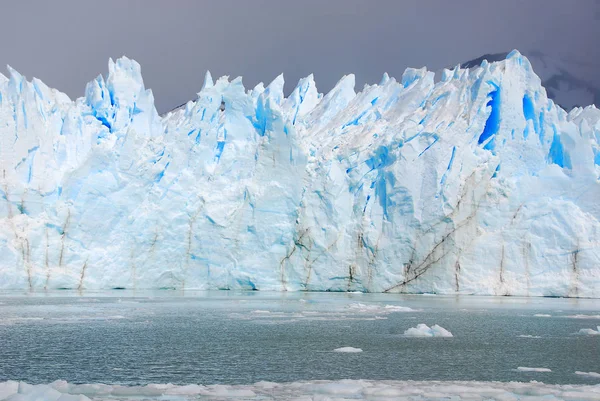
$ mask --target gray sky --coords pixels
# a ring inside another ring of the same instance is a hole
[[[260,81],[267,83],[280,73],[285,73],[287,91],[292,89],[299,78],[314,72],[318,89],[322,92],[329,90],[343,74],[353,72],[357,77],[357,89],[365,83],[377,83],[384,71],[399,78],[406,67],[426,67],[435,70],[489,53],[506,51],[517,48],[523,51],[538,50],[555,57],[569,57],[598,66],[594,79],[600,86],[600,47],[596,43],[600,36],[600,0],[373,0],[369,1],[347,0],[231,0],[193,1],[117,0],[91,1],[73,0],[37,1],[21,0],[3,2],[2,11],[0,64],[9,64],[30,79],[34,76],[74,98],[84,95],[85,84],[101,72],[106,77],[108,58],[126,55],[140,62],[146,87],[153,90],[159,112],[164,112],[194,97],[201,87],[205,71],[209,69],[215,78],[222,75],[243,76],[247,89]]]

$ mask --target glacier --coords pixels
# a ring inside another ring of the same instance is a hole
[[[562,59],[534,50],[530,50],[522,54],[527,57],[541,81],[549,98],[564,109],[568,110],[583,105],[600,104],[600,87],[589,78],[596,75],[594,66],[581,63],[573,59]],[[459,67],[468,68],[479,66],[484,59],[488,62],[501,61],[507,57],[508,52],[489,54],[461,63]]]
[[[233,289],[286,291],[340,291],[584,297],[600,297],[600,112],[594,105],[565,112],[550,99],[526,57],[514,50],[503,60],[467,69],[446,69],[438,82],[426,68],[406,70],[399,81],[384,74],[381,82],[356,92],[354,75],[345,75],[327,95],[319,94],[312,75],[302,79],[288,97],[283,96],[284,76],[246,91],[241,78],[213,80],[208,72],[197,99],[166,115],[158,115],[151,91],[145,88],[139,63],[125,57],[110,62],[107,79],[99,76],[87,85],[84,96],[74,101],[35,78],[29,81],[9,67],[9,76],[0,75],[0,289],[38,290],[163,289]]]

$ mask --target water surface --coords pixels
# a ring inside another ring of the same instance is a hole
[[[415,296],[387,294],[220,292],[137,292],[113,291],[80,295],[66,292],[32,295],[6,293],[0,296],[0,380],[22,380],[31,383],[46,383],[59,379],[75,383],[104,383],[134,385],[153,383],[247,384],[262,381],[285,382],[320,379],[529,381],[534,380],[558,384],[598,384],[600,379],[576,375],[575,371],[600,372],[600,336],[575,335],[579,329],[600,326],[600,300],[535,298]],[[437,324],[451,331],[454,338],[409,338],[402,336],[405,330],[420,323]],[[516,371],[517,367],[536,367],[552,369],[549,373]],[[341,347],[362,348],[362,353],[340,353],[332,351]],[[410,308],[414,311],[400,311],[387,305]]]

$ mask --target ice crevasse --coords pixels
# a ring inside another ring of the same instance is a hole
[[[139,64],[125,57],[109,62],[108,78],[98,77],[87,85],[85,96],[74,101],[36,79],[29,81],[9,67],[9,78],[0,74],[0,289],[224,289],[391,292],[590,297],[600,297],[600,112],[594,105],[565,112],[550,100],[527,59],[514,50],[505,60],[470,69],[445,70],[438,83],[427,69],[407,69],[399,81],[384,75],[380,83],[356,92],[353,75],[344,76],[325,97],[317,91],[312,75],[302,79],[288,97],[284,97],[282,75],[268,85],[245,90],[241,78],[212,80],[209,73],[196,100],[162,117],[156,112],[152,93],[144,87]]]

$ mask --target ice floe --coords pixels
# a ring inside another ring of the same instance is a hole
[[[580,319],[600,319],[600,314],[598,315],[591,315],[581,314],[578,314],[574,315],[570,315],[566,316],[567,318]]]
[[[349,347],[342,347],[340,348],[334,349],[334,352],[343,353],[359,353],[363,352],[363,350],[359,348]]]
[[[518,366],[517,371],[524,372],[538,372],[543,373],[552,372],[551,369],[547,368],[531,367],[519,367]]]
[[[576,334],[583,335],[591,335],[595,336],[596,335],[600,335],[600,326],[597,326],[597,330],[589,329],[588,328],[580,329],[578,333]]]
[[[453,337],[451,332],[436,324],[430,327],[425,324],[418,324],[417,327],[407,329],[404,333],[404,336],[409,337]]]
[[[241,399],[246,400],[290,400],[294,399],[309,400],[414,400],[427,401],[448,399],[453,401],[502,400],[569,400],[588,401],[600,399],[600,385],[551,385],[533,381],[527,383],[511,382],[433,381],[387,381],[342,380],[338,381],[311,381],[284,383],[260,382],[249,385],[196,385],[150,384],[145,386],[133,387],[99,384],[72,384],[61,380],[45,385],[32,386],[25,383],[12,381],[0,383],[0,400],[23,401],[43,400],[48,401],[59,401],[154,400],[168,401]]]
[[[229,314],[229,318],[243,320],[251,320],[256,322],[268,324],[279,323],[293,323],[301,320],[322,321],[366,321],[387,319],[386,316],[393,313],[418,312],[420,311],[411,308],[397,305],[388,305],[357,303],[353,303],[331,310],[312,310],[308,307],[292,311],[274,311],[259,309],[253,310],[248,313],[242,313],[236,312]]]
[[[383,305],[375,304],[353,303],[353,304],[348,305],[348,309],[360,313],[386,314],[397,312],[416,312],[418,311],[409,307],[405,307],[396,305]]]
[[[575,374],[588,377],[595,378],[599,378],[600,380],[600,373],[592,372],[588,372],[576,371]]]

